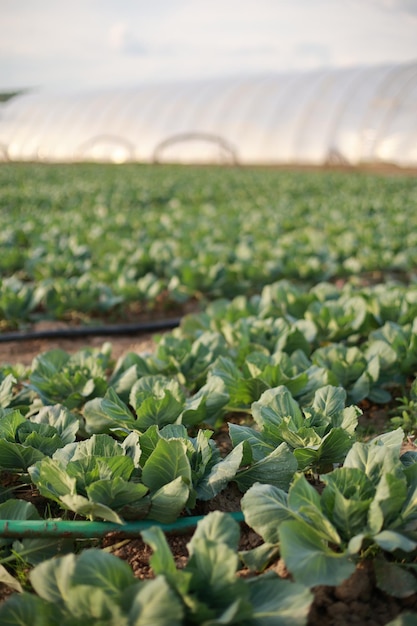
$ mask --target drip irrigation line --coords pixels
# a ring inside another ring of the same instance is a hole
[[[15,538],[53,537],[62,538],[100,538],[110,533],[115,533],[129,537],[136,537],[143,531],[153,526],[158,526],[163,532],[183,532],[194,529],[200,521],[207,516],[201,516],[183,517],[170,524],[163,524],[152,520],[129,522],[122,524],[107,522],[48,520],[0,520],[0,537]],[[244,522],[243,512],[227,513],[238,522]]]
[[[5,342],[23,341],[41,339],[71,338],[93,336],[106,336],[129,335],[172,329],[179,326],[182,318],[167,318],[169,319],[153,320],[130,324],[71,327],[26,332],[22,331],[10,332],[0,334],[0,343]]]

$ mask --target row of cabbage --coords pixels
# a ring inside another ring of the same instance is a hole
[[[268,388],[286,385],[297,400],[308,404],[316,390],[328,384],[343,387],[350,402],[357,403],[365,398],[382,403],[391,400],[390,389],[403,385],[416,369],[416,348],[417,287],[395,284],[354,289],[349,285],[339,288],[326,282],[309,289],[303,289],[283,280],[264,288],[259,296],[214,301],[203,313],[186,316],[178,329],[158,337],[154,352],[147,354],[128,353],[115,364],[111,357],[111,345],[106,344],[100,349],[86,349],[72,356],[61,350],[54,350],[37,356],[30,367],[3,364],[0,370],[3,382],[3,407],[22,407],[26,412],[40,404],[61,403],[69,409],[81,409],[87,401],[102,396],[111,388],[124,403],[129,401],[134,409],[139,408],[137,426],[162,425],[178,421],[188,426],[202,422],[214,426],[226,411],[246,411]],[[165,385],[172,399],[158,418],[141,417],[141,397],[147,390],[159,397]],[[91,412],[87,410],[85,428],[89,434],[112,425],[111,419],[95,425]]]
[[[204,300],[259,292],[263,286],[283,278],[313,284],[318,281],[367,274],[380,280],[386,272],[406,278],[414,277],[417,242],[416,179],[400,177],[386,178],[361,174],[280,172],[264,170],[130,166],[123,167],[90,165],[57,166],[4,164],[0,169],[0,208],[2,223],[0,238],[0,329],[27,325],[41,319],[85,319],[112,315],[119,318],[140,310],[181,306],[190,299]]]
[[[135,579],[128,565],[100,549],[87,549],[77,556],[72,552],[39,563],[30,573],[31,585],[36,594],[26,592],[14,596],[0,608],[2,623],[7,625],[32,624],[36,626],[74,625],[85,620],[88,624],[138,626],[157,624],[164,626],[198,624],[205,626],[228,624],[251,626],[305,626],[313,600],[311,589],[320,584],[337,585],[350,577],[358,563],[371,560],[378,586],[387,593],[404,599],[416,593],[415,562],[417,547],[417,452],[409,452],[399,458],[402,434],[394,431],[365,444],[355,442],[342,466],[322,476],[325,486],[320,496],[301,473],[296,474],[288,490],[257,483],[244,494],[242,505],[246,522],[262,536],[265,542],[252,550],[239,552],[239,526],[229,515],[218,512],[210,513],[200,522],[187,546],[189,557],[185,568],[178,569],[163,531],[155,525],[140,534],[153,551],[150,561],[155,577],[145,581]],[[279,551],[295,581],[283,580],[273,571],[261,572]],[[415,623],[416,614],[404,613],[389,626],[408,626]],[[242,562],[258,575],[244,579],[236,576]]]
[[[209,501],[233,482],[241,492],[245,521],[265,539],[261,547],[239,556],[248,567],[259,572],[280,552],[299,586],[278,589],[283,582],[269,574],[245,584],[234,577],[238,565],[236,524],[223,513],[207,518],[191,543],[188,575],[177,572],[159,529],[144,532],[144,538],[155,550],[153,565],[159,583],[132,583],[131,593],[124,596],[126,569],[120,583],[112,582],[112,610],[105,599],[107,588],[93,591],[90,586],[101,586],[84,572],[102,559],[101,552],[39,564],[30,576],[42,600],[30,595],[6,605],[10,611],[35,611],[70,624],[93,609],[89,597],[97,597],[103,623],[121,615],[127,624],[144,623],[149,594],[160,594],[168,604],[175,595],[179,622],[265,624],[264,605],[276,584],[276,604],[270,608],[273,620],[289,607],[281,599],[300,593],[300,623],[304,623],[311,600],[307,587],[341,582],[351,574],[357,562],[373,555],[377,579],[382,589],[401,597],[417,592],[413,561],[417,548],[417,455],[413,451],[399,457],[404,434],[401,429],[378,436],[368,444],[357,442],[355,433],[361,412],[357,404],[365,398],[387,403],[392,391],[412,381],[417,369],[416,289],[399,285],[355,289],[347,285],[339,290],[326,282],[306,291],[283,280],[265,288],[259,296],[216,301],[203,313],[187,316],[179,328],[158,338],[155,352],[148,354],[129,353],[114,364],[110,345],[71,354],[56,349],[37,356],[30,367],[2,365],[0,377],[0,464],[10,483],[1,489],[0,519],[41,519],[40,510],[14,496],[31,483],[55,512],[67,519],[73,515],[119,523],[129,520],[146,519],[169,523],[184,514],[192,513],[198,501]],[[19,555],[35,565],[56,549],[56,540],[2,539],[2,561],[6,563]],[[201,574],[195,589],[195,569],[204,564],[209,578],[229,550],[234,555],[218,583],[231,590],[218,605],[207,591],[208,581]],[[224,456],[216,444],[216,433],[227,422],[231,446]],[[325,486],[321,496],[305,477],[319,477]],[[66,579],[67,593],[62,591],[62,570],[72,572]],[[194,606],[189,599],[201,596]],[[158,612],[159,602],[149,604]]]
[[[0,370],[0,469],[28,473],[43,495],[58,502],[62,507],[93,518],[120,521],[124,517],[173,521],[185,507],[192,511],[197,499],[208,500],[220,492],[231,479],[244,491],[255,482],[274,482],[278,487],[287,488],[295,470],[321,472],[342,461],[353,443],[360,410],[356,405],[366,398],[381,403],[391,400],[391,391],[405,388],[417,371],[417,328],[415,320],[417,290],[394,285],[391,291],[370,288],[352,293],[350,287],[338,291],[325,283],[305,292],[284,281],[265,288],[259,297],[217,301],[203,313],[189,316],[177,330],[160,336],[154,353],[144,354],[129,353],[114,363],[111,358],[111,345],[81,350],[73,355],[58,349],[37,356],[30,367],[3,365]],[[211,436],[227,422],[232,449],[223,459]],[[387,314],[396,321],[384,321]]]

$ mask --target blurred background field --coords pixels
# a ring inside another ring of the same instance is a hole
[[[307,287],[324,280],[339,285],[347,281],[357,286],[381,282],[415,283],[417,248],[417,184],[415,176],[386,176],[363,172],[323,171],[289,171],[272,169],[130,165],[79,164],[75,165],[7,164],[0,167],[1,244],[0,323],[2,330],[27,327],[42,320],[63,320],[69,323],[89,323],[96,319],[133,321],[150,314],[170,316],[196,308],[211,300],[260,293],[265,285],[285,278]]]

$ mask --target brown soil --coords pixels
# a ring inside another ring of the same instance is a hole
[[[100,348],[104,343],[109,342],[112,346],[112,357],[116,360],[121,356],[129,352],[150,352],[154,350],[155,346],[153,339],[154,333],[147,333],[138,335],[110,337],[105,335],[101,336],[82,337],[47,339],[33,339],[0,343],[0,363],[15,364],[20,363],[28,366],[31,364],[34,357],[43,352],[54,349],[59,348],[71,354],[86,347]],[[67,326],[58,322],[53,325],[50,323],[46,326],[39,324],[34,327],[33,330],[42,330],[48,328],[66,328]]]
[[[308,626],[383,626],[400,614],[410,611],[417,611],[417,594],[405,599],[392,598],[376,588],[372,569],[369,563],[362,563],[345,583],[337,587],[328,587],[320,586],[314,589],[314,601],[309,614]],[[55,348],[61,348],[68,352],[73,353],[87,346],[98,347],[109,340],[112,345],[112,355],[115,360],[127,352],[148,352],[153,350],[155,346],[151,333],[139,336],[97,337],[86,338],[43,340],[31,340],[12,343],[0,343],[0,363],[19,363],[30,365],[34,357],[40,353]],[[141,539],[125,539],[121,541],[119,534],[109,534],[101,543],[111,552],[129,563],[138,578],[152,578],[152,572],[149,565],[150,549]],[[199,503],[194,514],[205,514],[212,510],[233,511],[239,510],[240,494],[236,487],[229,486],[226,490],[207,503]],[[377,407],[366,401],[360,404],[363,411],[361,426],[373,433],[381,432],[381,425],[387,427],[387,407]],[[167,538],[178,568],[183,568],[187,562],[188,555],[186,546],[190,538],[190,534],[169,534]],[[248,550],[262,543],[260,537],[246,525],[242,524],[239,550]],[[290,577],[282,561],[278,560],[268,567],[284,578]],[[0,582],[0,603],[14,592]],[[223,433],[219,432],[218,437],[220,448],[226,451],[228,444]],[[237,575],[244,577],[252,576],[249,571],[242,569]]]

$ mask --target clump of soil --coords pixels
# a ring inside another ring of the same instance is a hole
[[[350,578],[340,585],[336,587],[319,586],[313,589],[314,595],[314,601],[309,614],[308,626],[383,626],[401,614],[408,611],[417,612],[417,594],[401,599],[390,596],[377,588],[371,562],[365,562],[358,565],[355,571]]]

